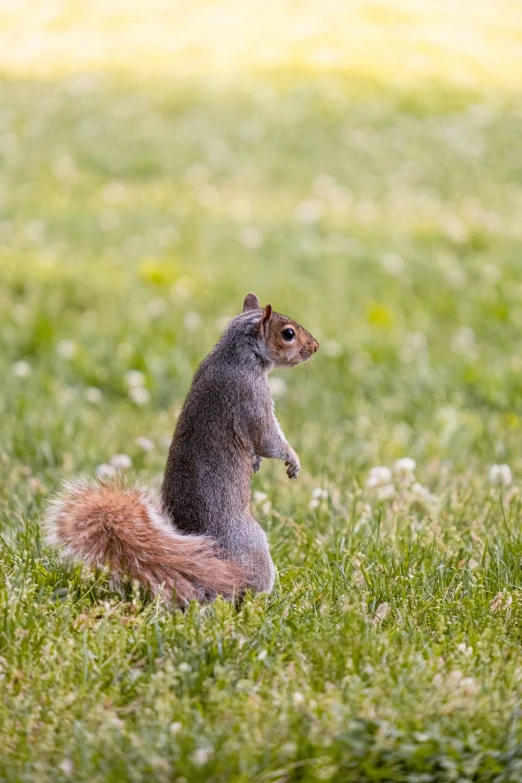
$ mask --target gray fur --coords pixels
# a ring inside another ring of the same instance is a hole
[[[299,468],[298,457],[287,442],[275,417],[268,378],[273,362],[260,326],[263,310],[248,309],[233,319],[218,343],[198,368],[178,421],[168,458],[162,490],[162,499],[165,512],[175,528],[189,534],[204,534],[216,539],[225,555],[247,566],[251,575],[251,588],[260,591],[271,591],[274,579],[274,569],[265,533],[252,515],[250,481],[252,472],[260,467],[261,457],[272,457],[289,462],[288,475],[296,478]]]

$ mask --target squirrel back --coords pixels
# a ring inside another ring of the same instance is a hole
[[[174,592],[179,605],[186,605],[191,599],[210,600],[218,594],[231,598],[251,589],[271,590],[275,573],[264,532],[250,512],[250,480],[264,456],[284,459],[289,477],[297,477],[300,461],[285,439],[274,414],[267,374],[274,367],[291,367],[309,359],[319,346],[312,336],[294,321],[273,311],[269,305],[262,309],[253,293],[245,298],[243,313],[232,320],[218,343],[198,368],[175,429],[160,497],[140,486],[129,486],[120,480],[107,482],[80,479],[65,484],[57,498],[50,504],[45,519],[49,543],[61,545],[68,557],[80,558],[92,565],[107,565],[114,579],[134,578],[155,593],[162,589],[170,596]]]

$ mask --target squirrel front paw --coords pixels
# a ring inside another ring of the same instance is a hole
[[[287,474],[289,478],[293,479],[297,479],[300,469],[300,461],[298,455],[293,449],[289,451],[287,459],[285,460],[285,464],[287,467]]]
[[[252,460],[252,467],[253,473],[255,473],[259,470],[262,463],[262,457],[258,455],[253,455]]]

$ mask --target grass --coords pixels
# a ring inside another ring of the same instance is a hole
[[[15,18],[17,47],[3,51],[0,108],[0,329],[0,517],[1,533],[0,724],[2,781],[225,781],[261,783],[295,781],[518,781],[522,775],[520,700],[522,673],[521,399],[520,306],[522,171],[519,149],[521,106],[513,74],[500,67],[522,27],[489,28],[478,3],[471,6],[469,28],[484,47],[456,56],[449,5],[436,20],[402,4],[391,11],[361,3],[356,17],[384,48],[388,32],[404,58],[391,79],[384,58],[370,65],[358,50],[331,67],[282,55],[284,35],[300,39],[286,16],[270,67],[261,67],[259,51],[229,50],[226,69],[212,47],[177,79],[168,73],[169,56],[157,22],[158,50],[144,74],[130,54],[110,50],[120,27],[100,9],[100,62],[73,35],[82,18],[39,20],[55,31],[42,45],[48,67],[36,73],[25,34],[31,18]],[[130,589],[124,600],[112,591],[107,575],[62,562],[41,542],[39,521],[46,498],[71,474],[93,472],[117,454],[128,454],[139,479],[158,485],[175,419],[193,373],[249,290],[304,324],[322,343],[311,365],[278,376],[276,405],[280,420],[303,465],[298,482],[287,481],[282,464],[266,462],[253,480],[255,514],[267,531],[279,575],[273,595],[249,597],[238,612],[224,602],[173,612]],[[411,31],[438,31],[438,51],[426,73],[411,63]],[[401,472],[367,487],[370,470],[405,457],[416,460],[415,483]],[[514,483],[504,487],[489,482],[490,466],[508,463]],[[185,22],[177,40],[202,42],[196,16]],[[328,43],[341,52],[344,35],[332,24]],[[155,40],[147,27],[140,41],[149,52]],[[256,26],[239,16],[252,38]]]

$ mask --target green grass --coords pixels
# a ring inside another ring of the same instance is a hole
[[[520,696],[522,681],[522,551],[520,483],[522,474],[521,223],[520,95],[476,84],[463,88],[439,79],[392,86],[360,74],[286,70],[226,80],[139,78],[131,74],[67,75],[46,81],[6,72],[0,84],[0,330],[0,517],[1,531],[0,724],[2,781],[207,781],[254,783],[297,781],[518,781],[522,775]],[[112,591],[108,576],[63,563],[40,540],[39,521],[45,501],[62,479],[128,453],[139,479],[158,485],[175,419],[195,369],[249,291],[303,323],[322,343],[311,365],[280,376],[277,416],[302,461],[300,480],[288,482],[282,464],[265,462],[255,479],[255,510],[269,537],[279,577],[273,595],[248,598],[239,611],[222,602],[180,614],[130,591],[125,601]],[[406,456],[417,460],[416,480],[431,493],[393,479],[395,497],[365,485],[370,469]],[[140,406],[129,397],[128,371],[139,370],[151,400]],[[509,463],[515,484],[501,489],[487,480],[491,464]],[[149,451],[136,443],[143,436],[153,441]]]

